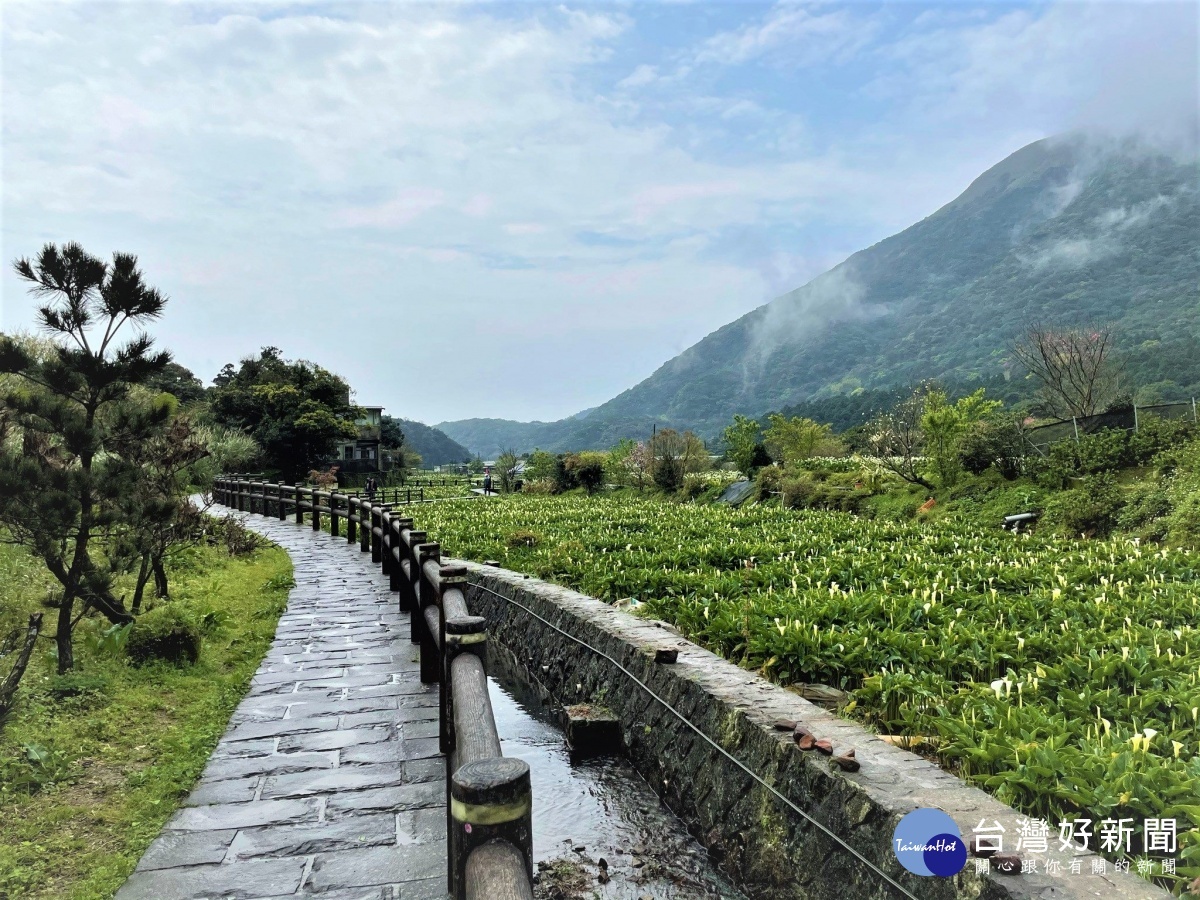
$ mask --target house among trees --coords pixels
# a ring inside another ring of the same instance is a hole
[[[389,466],[381,448],[383,406],[360,406],[364,414],[354,422],[358,428],[358,436],[353,440],[344,441],[340,444],[336,463],[343,472],[349,474],[359,474],[386,471]]]

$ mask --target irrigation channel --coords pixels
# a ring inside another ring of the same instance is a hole
[[[499,653],[489,654],[490,696],[504,755],[522,759],[530,765],[533,794],[533,847],[539,882],[538,895],[564,900],[598,897],[614,900],[648,897],[654,898],[744,900],[745,896],[717,871],[704,847],[688,834],[685,824],[665,807],[651,788],[622,756],[605,756],[577,759],[569,750],[552,705],[539,696],[540,692]]]

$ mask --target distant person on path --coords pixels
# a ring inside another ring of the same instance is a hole
[[[374,476],[369,476],[366,482],[365,489],[367,494],[368,500],[373,501],[376,489],[376,482]]]
[[[492,491],[492,478],[489,470],[486,470],[483,482],[484,496],[489,495]]]

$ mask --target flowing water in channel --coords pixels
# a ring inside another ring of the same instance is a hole
[[[503,665],[488,664],[501,680],[489,679],[490,695],[504,755],[524,759],[532,769],[534,860],[540,871],[538,895],[560,900],[597,897],[614,900],[645,898],[746,900],[716,868],[705,850],[688,832],[683,822],[661,804],[654,792],[623,756],[573,761],[551,710]]]

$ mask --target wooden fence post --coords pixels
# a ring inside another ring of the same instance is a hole
[[[400,560],[404,559],[406,546],[401,533],[406,529],[411,529],[413,522],[410,518],[391,519],[391,542],[389,580],[389,589],[399,594],[399,611],[404,612],[408,609],[404,602],[404,573]]]
[[[453,702],[450,693],[450,664],[452,657],[446,632],[446,609],[445,600],[446,590],[454,589],[461,593],[467,582],[467,565],[443,565],[438,567],[438,649],[442,671],[439,678],[440,686],[438,693],[438,742],[440,750],[447,756],[454,754],[454,712],[451,708]]]
[[[310,495],[312,503],[312,531],[320,531],[320,517],[318,492],[316,488],[313,488]]]
[[[331,537],[339,537],[339,516],[338,512],[339,500],[339,496],[335,491],[331,490],[329,499],[330,513],[330,531]]]
[[[424,572],[424,565],[426,561],[440,562],[440,546],[436,543],[425,543],[417,546],[417,568],[419,584],[417,618],[421,627],[420,642],[420,679],[422,683],[436,683],[440,681],[440,650],[429,627],[425,610],[441,601],[434,586]]]
[[[371,500],[370,515],[370,543],[371,559],[373,564],[380,564],[382,560],[382,536],[375,533],[377,528],[381,530],[382,515],[381,508],[377,506]]]
[[[382,533],[380,537],[380,561],[381,573],[389,578],[390,586],[393,561],[391,554],[391,514],[389,509],[384,509],[380,516],[380,529]]]
[[[357,526],[352,517],[361,514],[361,510],[358,506],[357,498],[347,494],[347,513],[346,536],[348,543],[354,543],[357,538]]]
[[[527,883],[532,883],[532,831],[531,822],[532,796],[529,765],[520,759],[500,757],[469,762],[454,772],[451,784],[449,854],[452,871],[450,894],[457,900],[465,900],[467,860],[476,850],[495,841],[511,844],[522,857]],[[484,886],[472,892],[477,896],[489,896],[493,893]],[[493,867],[481,868],[483,877],[488,877],[497,870]]]
[[[410,612],[410,641],[418,644],[420,637],[419,568],[417,548],[426,541],[427,536],[426,532],[417,530],[410,530],[406,542],[406,558],[409,563],[407,588],[401,592],[400,604],[401,610]]]
[[[359,495],[359,529],[360,551],[365,553],[371,551],[373,513],[371,501]]]

